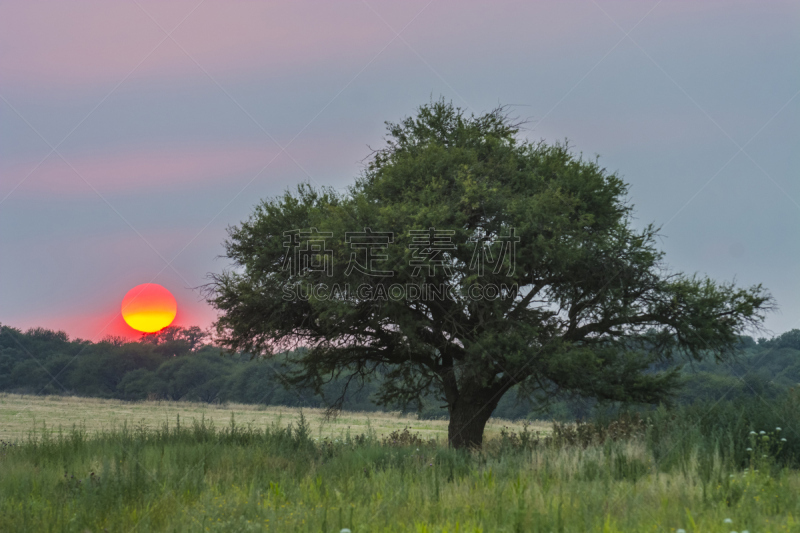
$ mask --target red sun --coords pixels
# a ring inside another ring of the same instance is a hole
[[[147,333],[156,332],[170,325],[176,316],[177,308],[177,303],[174,297],[167,289],[160,285],[152,283],[146,283],[137,286],[130,290],[123,299],[121,306],[122,315],[126,323],[134,329]]]

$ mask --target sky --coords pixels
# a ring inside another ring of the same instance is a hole
[[[523,134],[531,140],[563,141],[626,180],[640,227],[650,222],[662,226],[661,246],[672,269],[748,286],[761,282],[775,296],[779,309],[765,321],[770,335],[800,327],[800,53],[800,3],[776,1],[444,1],[340,1],[242,2],[200,1],[0,1],[0,323],[23,329],[42,326],[95,342],[108,335],[136,335],[120,318],[120,303],[131,287],[156,282],[170,290],[179,304],[175,325],[210,327],[216,316],[197,288],[226,266],[223,245],[227,228],[247,218],[256,204],[302,182],[344,188],[360,173],[363,159],[384,140],[385,121],[398,121],[440,96],[477,115],[505,103],[528,122]]]

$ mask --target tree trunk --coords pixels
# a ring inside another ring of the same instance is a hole
[[[494,401],[487,402],[476,399],[468,399],[461,396],[450,408],[450,419],[448,429],[448,441],[451,446],[457,449],[466,448],[481,448],[485,426],[498,402]]]

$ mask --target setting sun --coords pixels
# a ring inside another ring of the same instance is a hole
[[[121,307],[122,315],[126,323],[134,329],[141,332],[150,333],[158,331],[170,325],[176,316],[177,308],[177,303],[174,297],[167,289],[160,285],[152,283],[145,283],[135,287],[128,292],[123,299]]]

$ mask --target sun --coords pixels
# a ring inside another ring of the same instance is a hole
[[[170,325],[176,316],[177,308],[177,303],[174,297],[167,289],[160,285],[152,283],[145,283],[135,287],[128,292],[123,299],[121,306],[122,315],[126,323],[134,329],[146,333],[156,332]]]

